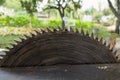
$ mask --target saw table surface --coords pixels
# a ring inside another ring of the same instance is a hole
[[[120,64],[95,64],[91,65],[66,65],[52,66],[36,67],[29,67],[23,68],[25,67],[13,68],[0,68],[0,80],[120,80]]]

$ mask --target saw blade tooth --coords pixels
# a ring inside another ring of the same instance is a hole
[[[13,49],[16,45],[17,44],[11,44],[11,45]]]
[[[81,30],[81,34],[84,35],[84,31],[82,27]]]
[[[113,49],[112,52],[114,55],[117,55],[117,50],[115,49]]]
[[[64,32],[65,30],[64,26],[63,28],[62,26],[62,31],[60,32]]]
[[[115,55],[116,60],[118,61],[119,55]],[[115,53],[114,52],[114,54],[115,54]],[[119,61],[120,63],[120,60]]]
[[[105,40],[103,44],[104,45],[105,45],[106,47],[107,43]]]
[[[47,32],[53,32],[48,28],[47,28]]]
[[[63,27],[63,32],[69,32],[68,29],[64,28]]]
[[[0,56],[0,60],[1,60],[5,57]]]
[[[65,27],[61,27],[62,31],[66,30],[65,29]]]
[[[1,57],[5,57],[7,55],[5,54],[0,54]]]
[[[60,27],[59,30],[59,31],[63,31]]]
[[[115,47],[110,47],[110,51],[113,52],[114,48]]]
[[[4,51],[2,52],[6,54],[5,55],[9,53],[9,51]]]
[[[76,29],[76,33],[79,33],[79,31],[77,27]]]
[[[17,40],[16,40],[13,41],[17,44],[21,42]]]
[[[57,32],[57,29],[53,29],[53,32]]]
[[[40,31],[36,30],[34,30],[36,34],[40,34]],[[29,37],[29,36],[28,35],[28,37]]]
[[[63,31],[63,30],[59,25],[58,29],[59,31]]]
[[[0,53],[0,56],[4,56],[8,53],[5,53],[4,51]]]
[[[25,39],[20,37],[19,39],[23,42],[24,40],[25,42]]]
[[[33,32],[31,35],[32,37],[36,36]]]
[[[71,26],[70,28],[70,32],[74,32],[73,28]]]
[[[8,47],[5,47],[5,49],[10,50],[12,48]]]
[[[46,33],[45,30],[41,29],[41,33],[44,34]]]
[[[94,35],[92,31],[91,36],[93,39],[94,37]]]
[[[103,38],[101,37],[99,41],[102,45],[103,42]]]
[[[27,39],[31,37],[27,35],[26,35],[23,36]]]
[[[99,41],[99,39],[96,35],[95,40]]]
[[[65,32],[68,32],[68,29],[65,29]]]
[[[22,41],[14,40],[13,44],[17,45],[18,44]],[[12,44],[11,43],[11,45],[12,45]]]
[[[108,48],[110,49],[110,46],[112,45],[108,44],[107,47]]]
[[[86,35],[87,36],[89,37],[89,32],[87,30]]]

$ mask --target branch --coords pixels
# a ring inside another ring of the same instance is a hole
[[[119,13],[120,11],[120,0],[117,0],[117,4],[116,4],[118,8],[117,7]]]
[[[55,6],[51,6],[49,5],[48,7],[43,10],[54,9],[59,9]]]
[[[120,2],[120,0],[115,1],[117,2],[117,6],[119,6]]]
[[[67,2],[64,8],[63,6],[63,10],[64,9],[68,6],[68,4]]]
[[[113,6],[110,0],[108,0],[109,6],[114,14],[117,18],[120,18],[119,15],[116,10]]]

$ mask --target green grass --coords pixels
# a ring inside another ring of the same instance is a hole
[[[16,35],[12,34],[14,35],[3,35],[5,36],[1,35],[0,36],[0,48],[4,48],[10,46],[13,42],[14,44],[14,40],[19,40],[19,37],[22,37],[22,35]]]

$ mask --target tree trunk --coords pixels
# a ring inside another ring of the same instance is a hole
[[[58,10],[62,21],[62,28],[65,28],[65,21],[63,20],[65,13],[63,7],[61,11],[60,7]]]
[[[65,21],[63,20],[63,16],[62,18],[62,28],[65,28]]]
[[[120,20],[119,18],[116,22],[116,26],[115,31],[116,33],[120,34]]]
[[[60,13],[61,18],[62,22],[62,28],[65,28],[65,21],[63,20],[64,16],[64,14]]]

